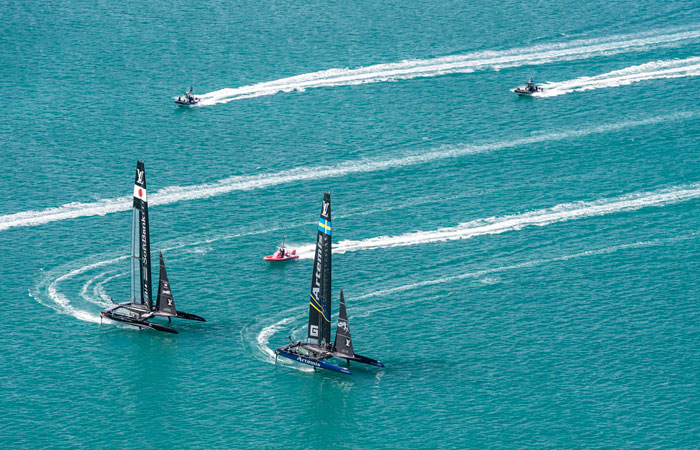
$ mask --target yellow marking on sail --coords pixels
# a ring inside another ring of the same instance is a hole
[[[317,307],[314,303],[316,300],[313,295],[310,295],[311,298],[314,302],[310,301],[310,305],[316,310],[320,313],[325,320],[330,323],[330,321],[325,315],[323,311]],[[320,303],[316,303],[319,305],[317,306],[321,306]]]
[[[318,226],[326,231],[331,231],[332,229],[333,228],[329,225],[320,221],[319,220]]]

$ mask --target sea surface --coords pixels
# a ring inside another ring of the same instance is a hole
[[[0,126],[0,448],[539,448],[699,448],[700,436],[700,2],[642,0],[609,2],[517,1],[199,2],[0,1],[0,76],[3,101]],[[343,288],[356,352],[384,361],[384,369],[351,364],[351,377],[274,359],[274,348],[304,336],[317,220],[324,192],[331,192],[333,217],[333,302]],[[163,252],[177,308],[206,317],[207,323],[173,321],[177,336],[100,321],[99,311],[114,301],[128,301],[132,187],[137,159],[146,162],[153,262]],[[302,258],[280,266],[261,261],[284,237]],[[532,76],[547,89],[535,98],[519,98],[510,91]],[[172,99],[191,85],[203,101],[197,108],[177,109]]]

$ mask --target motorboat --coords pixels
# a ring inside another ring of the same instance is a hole
[[[273,262],[279,262],[291,260],[300,258],[295,249],[288,251],[285,245],[285,240],[283,242],[274,253],[263,258],[264,261]]]
[[[519,86],[512,91],[516,93],[520,96],[530,96],[534,94],[539,92],[543,92],[543,87],[539,85],[535,85],[533,82],[532,76],[527,83],[523,86]]]
[[[193,88],[192,87],[182,95],[176,98],[175,102],[178,106],[183,107],[189,107],[196,106],[201,100],[200,98],[195,96],[192,92]]]

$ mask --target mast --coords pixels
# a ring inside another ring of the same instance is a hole
[[[149,310],[153,308],[152,297],[150,247],[148,212],[145,171],[143,161],[138,161],[137,166],[134,186],[133,203],[131,268],[132,288],[132,302],[147,306]]]
[[[331,284],[331,237],[332,233],[330,193],[324,193],[321,213],[318,224],[318,229],[311,286],[307,343],[325,346],[330,346]]]
[[[161,251],[160,256],[160,265],[159,286],[156,306],[156,310],[167,315],[177,316],[177,310],[176,310],[172,293],[165,268],[163,256]]]
[[[342,289],[341,288],[338,322],[334,345],[335,352],[342,356],[354,357],[354,352],[349,327],[345,302]]]

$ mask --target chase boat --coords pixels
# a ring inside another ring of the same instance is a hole
[[[535,93],[539,92],[543,92],[543,88],[539,85],[535,85],[531,76],[529,80],[524,86],[519,86],[512,91],[516,93],[520,96],[530,96]]]
[[[271,255],[266,256],[262,259],[265,261],[272,262],[279,262],[297,259],[300,257],[296,252],[296,250],[291,250],[291,252],[287,251],[284,239],[283,243],[279,246],[277,251]]]
[[[195,96],[192,92],[193,88],[191,86],[188,92],[187,90],[183,95],[178,97],[175,101],[176,104],[181,107],[189,107],[197,105],[201,100],[200,98]]]

